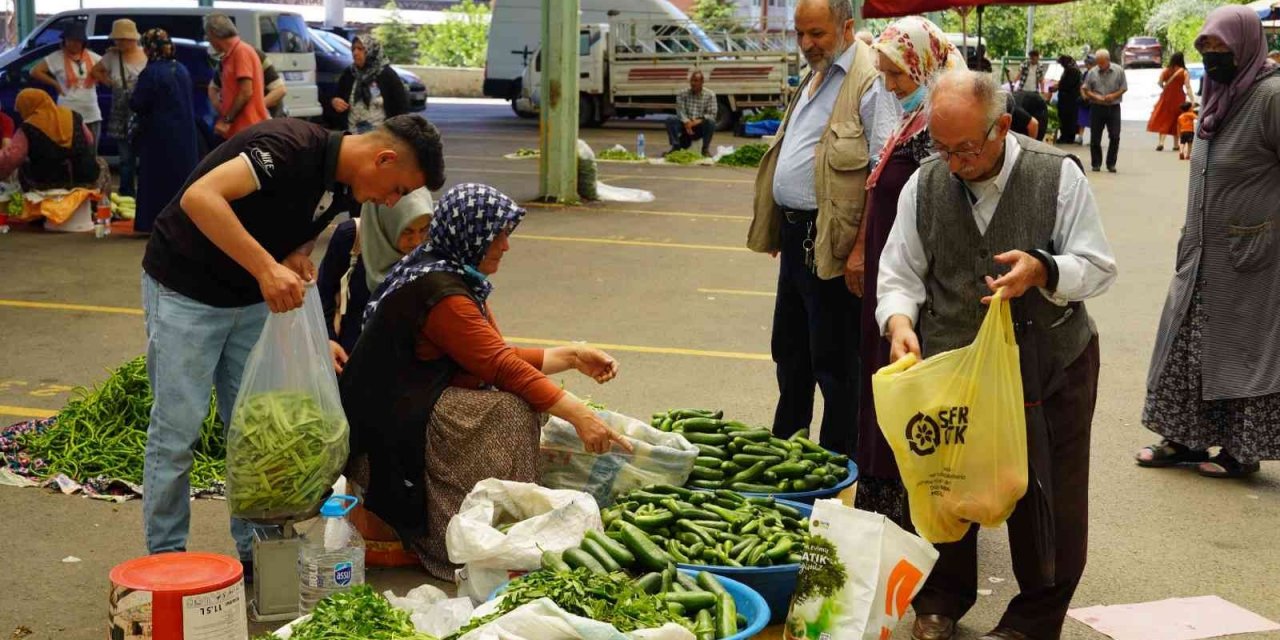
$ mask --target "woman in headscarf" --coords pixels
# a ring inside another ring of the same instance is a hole
[[[616,376],[618,363],[603,351],[580,345],[539,349],[511,347],[505,343],[488,302],[494,285],[487,278],[496,272],[525,210],[495,188],[479,184],[462,184],[451,189],[436,203],[428,241],[397,263],[377,290],[365,311],[366,327],[340,379],[343,404],[351,425],[351,457],[346,476],[366,491],[365,507],[396,530],[404,544],[417,553],[430,574],[450,580],[456,567],[449,562],[444,542],[446,525],[477,481],[492,477],[525,482],[536,482],[540,426],[545,412],[572,423],[588,452],[603,453],[615,446],[630,450],[623,437],[607,427],[585,404],[546,377],[574,369],[603,384]]]
[[[16,96],[16,108],[23,121],[9,145],[0,150],[0,177],[7,177],[19,168],[19,180],[24,190],[58,189],[94,185],[101,173],[95,149],[95,141],[81,115],[68,108],[56,105],[48,93],[41,89],[24,89]]]
[[[140,42],[149,62],[139,75],[130,100],[130,106],[138,118],[134,142],[139,160],[139,183],[134,231],[149,234],[156,216],[178,192],[197,165],[199,158],[199,137],[193,101],[193,84],[187,68],[175,60],[175,47],[164,29],[154,28],[143,34]]]
[[[371,36],[364,35],[354,38],[352,45],[353,66],[347,68],[339,78],[337,94],[332,100],[332,105],[341,122],[341,127],[353,133],[363,133],[374,128],[385,119],[409,112],[409,96],[406,88],[383,54],[381,44]]]
[[[1057,106],[1060,124],[1057,139],[1057,144],[1075,144],[1079,128],[1077,120],[1081,96],[1082,79],[1083,75],[1074,58],[1069,55],[1063,54],[1057,60],[1063,71],[1056,88],[1058,102]]]
[[[341,223],[335,230],[319,268],[317,283],[322,300],[325,322],[329,332],[329,345],[336,371],[340,374],[363,329],[363,315],[372,291],[376,290],[395,263],[423,242],[431,218],[432,204],[430,195],[425,186],[402,197],[393,208],[368,202],[363,205],[360,217]]]
[[[964,68],[965,63],[957,48],[950,44],[944,32],[927,19],[913,16],[898,20],[886,28],[873,48],[886,89],[894,93],[903,107],[903,115],[896,129],[882,150],[879,161],[867,182],[869,193],[867,214],[863,218],[858,245],[864,247],[863,302],[861,312],[862,334],[860,357],[862,395],[869,400],[862,402],[859,411],[857,464],[859,469],[859,508],[878,512],[909,528],[910,524],[905,508],[906,495],[893,455],[878,426],[871,388],[871,376],[880,368],[889,364],[889,345],[883,338],[875,320],[878,267],[880,256],[896,217],[898,197],[908,179],[931,152],[931,140],[927,129],[929,85],[938,74],[953,68]]]
[[[1178,246],[1176,268],[1163,311],[1148,376],[1142,424],[1164,438],[1136,454],[1138,465],[1154,468],[1194,463],[1202,476],[1238,477],[1257,472],[1261,460],[1280,460],[1280,313],[1280,192],[1280,71],[1267,57],[1262,25],[1256,13],[1243,6],[1231,5],[1212,10],[1194,44],[1203,57],[1206,76],[1197,142],[1193,145],[1186,219]],[[1221,449],[1211,457],[1208,449],[1215,446]]]

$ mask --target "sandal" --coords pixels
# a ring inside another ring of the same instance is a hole
[[[1241,478],[1259,472],[1260,466],[1259,462],[1242,463],[1224,450],[1197,466],[1201,476],[1215,478]]]
[[[1157,444],[1144,447],[1134,457],[1139,466],[1151,468],[1158,468],[1207,462],[1211,459],[1207,451],[1192,449],[1178,443],[1166,439]],[[1149,453],[1149,457],[1144,458],[1145,453]]]

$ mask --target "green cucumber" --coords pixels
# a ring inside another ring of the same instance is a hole
[[[558,573],[561,572],[569,572],[573,569],[563,559],[562,552],[557,552],[548,550],[543,552],[541,559],[541,567],[546,570]]]
[[[621,529],[624,544],[634,554],[641,565],[653,570],[662,570],[672,563],[672,558],[664,551],[639,527],[629,522],[622,522]]]
[[[610,537],[596,530],[588,530],[584,537],[595,542],[609,554],[616,563],[623,567],[629,567],[635,564],[636,560],[635,556],[624,545]]]
[[[609,573],[621,570],[621,567],[617,561],[599,544],[594,540],[584,538],[580,546],[581,549],[591,554],[602,567]]]
[[[711,608],[699,610],[696,615],[694,628],[695,640],[716,640],[715,627]]]
[[[766,442],[774,436],[770,431],[762,429],[754,429],[756,430],[737,431],[733,433],[733,438],[740,438],[757,443],[762,442]]]
[[[693,443],[698,448],[700,456],[712,457],[722,459],[726,459],[730,454],[722,448],[714,445]]]
[[[778,489],[774,486],[745,482],[733,482],[729,484],[729,488],[735,491],[750,493],[758,493],[769,494],[778,493]]]
[[[725,462],[721,459],[708,456],[700,456],[695,459],[695,466],[713,469],[719,469]]]
[[[703,591],[687,591],[682,593],[670,593],[665,594],[664,598],[667,603],[676,603],[681,605],[687,613],[689,612],[716,607],[718,596],[715,594]]]
[[[695,488],[713,490],[721,488],[724,484],[723,481],[717,480],[707,480],[695,479],[689,481],[687,484],[692,487],[697,487]]]
[[[760,461],[753,464],[749,467],[731,477],[729,483],[750,482],[758,478],[770,464],[764,461]]]
[[[573,568],[586,568],[593,573],[598,574],[607,574],[608,572],[604,567],[592,554],[585,550],[580,548],[566,550],[563,554],[563,559],[566,564]]]
[[[676,431],[683,431],[686,433],[717,433],[723,425],[722,421],[710,418],[688,418],[677,421],[673,427]]]
[[[732,461],[736,464],[748,467],[757,463],[762,462],[772,465],[781,463],[782,458],[778,456],[766,456],[743,453],[738,453],[732,456]]]
[[[658,572],[651,572],[636,580],[636,585],[647,593],[654,594],[658,593],[662,585],[662,575]]]
[[[769,469],[780,478],[795,478],[802,477],[807,474],[808,469],[801,463],[789,462],[785,462],[774,466]]]
[[[697,584],[704,590],[716,594],[727,593],[727,592],[715,574],[701,570],[696,577]]]
[[[716,615],[715,622],[716,638],[728,638],[738,633],[739,629],[737,617],[736,605],[731,595],[726,592],[716,594],[715,611]]]
[[[689,477],[693,479],[704,480],[723,480],[725,476],[724,472],[720,470],[701,466],[694,466]]]
[[[730,437],[720,433],[698,433],[684,433],[683,436],[686,440],[695,445],[700,444],[716,446],[722,446],[730,442]]]

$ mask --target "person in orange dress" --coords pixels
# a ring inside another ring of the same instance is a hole
[[[1197,114],[1191,102],[1184,102],[1181,108],[1182,112],[1177,121],[1179,134],[1179,141],[1180,159],[1189,161],[1191,153],[1191,148],[1195,134],[1195,130]]]
[[[1147,125],[1147,131],[1159,134],[1156,151],[1163,151],[1165,137],[1178,135],[1178,120],[1181,110],[1181,105],[1195,96],[1191,86],[1190,75],[1186,68],[1183,52],[1176,52],[1171,57],[1169,64],[1162,72],[1158,82],[1162,91]],[[1174,150],[1178,149],[1179,145],[1174,143]]]

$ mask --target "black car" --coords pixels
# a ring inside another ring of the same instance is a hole
[[[316,57],[316,82],[326,124],[332,125],[336,116],[330,103],[337,92],[337,83],[343,72],[353,64],[350,41],[336,33],[311,27],[310,32]],[[418,76],[393,65],[395,71],[405,85],[409,94],[411,111],[419,112],[425,110],[427,101],[427,89]]]
[[[22,89],[37,88],[44,90],[56,99],[56,95],[51,87],[31,78],[31,71],[46,57],[58,49],[60,45],[53,43],[38,46],[25,52],[0,70],[0,107],[18,123],[21,119],[15,108],[16,97]],[[190,73],[193,84],[193,104],[198,122],[202,124],[207,131],[211,129],[215,116],[213,107],[208,98],[208,87],[214,76],[207,47],[189,40],[174,38],[174,42],[178,61],[184,65]],[[109,121],[111,106],[111,88],[100,84],[98,88],[98,99],[104,123]],[[105,123],[101,130],[102,139],[98,145],[98,152],[104,156],[117,156],[116,142],[107,132]],[[105,37],[91,37],[88,42],[89,49],[102,56],[113,43]]]

